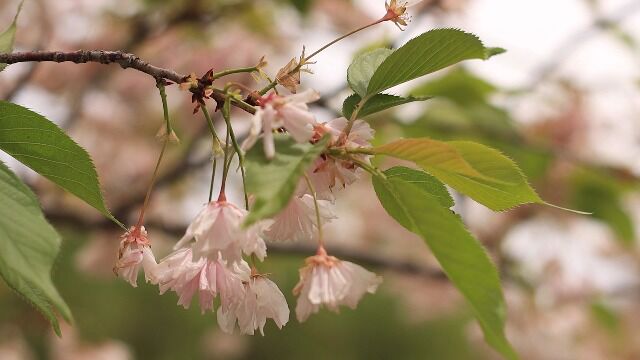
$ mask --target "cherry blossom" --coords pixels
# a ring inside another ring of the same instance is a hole
[[[118,258],[114,267],[114,273],[121,277],[131,284],[133,287],[137,287],[137,279],[139,271],[142,268],[145,274],[145,279],[149,280],[155,270],[156,264],[155,258],[151,250],[147,232],[143,225],[140,227],[131,227],[126,233],[122,235],[121,240]]]
[[[321,199],[333,200],[333,192],[334,188],[343,188],[359,179],[363,171],[352,160],[344,159],[339,159],[324,155],[316,160],[307,175],[312,183],[315,190]],[[318,139],[327,134],[331,134],[330,147],[342,147],[351,148],[370,147],[370,142],[374,135],[374,130],[364,120],[355,120],[349,134],[345,137],[343,133],[347,126],[348,120],[343,117],[315,126],[314,139]],[[351,157],[366,163],[369,163],[369,156],[362,154],[352,154]]]
[[[307,103],[315,101],[319,99],[319,94],[314,90],[310,89],[301,93],[287,96],[280,96],[276,94],[271,94],[258,100],[259,105],[260,105],[252,119],[252,125],[249,135],[243,143],[242,148],[246,151],[254,145],[262,131],[263,135],[263,144],[266,157],[270,159],[275,156],[275,146],[273,136],[273,130],[284,128],[297,142],[302,143],[309,141],[313,135],[313,130],[316,123],[315,117],[308,109]]]
[[[188,227],[184,236],[174,247],[174,251],[185,246],[194,238],[193,251],[199,256],[207,256],[212,259],[217,259],[219,253],[223,259],[232,262],[240,261],[243,253],[247,255],[256,255],[261,261],[266,257],[266,245],[259,235],[261,225],[255,225],[243,230],[241,225],[247,214],[246,210],[242,209],[227,201],[212,201],[204,207]]]
[[[365,293],[374,293],[382,280],[379,276],[353,263],[340,260],[335,257],[327,255],[322,247],[316,255],[306,259],[306,266],[300,269],[300,280],[294,289],[294,294],[298,296],[298,300],[296,308],[296,315],[299,321],[303,323],[312,313],[317,313],[322,305],[333,311],[337,312],[340,305],[346,305],[354,310],[362,297]]]
[[[406,12],[408,8],[413,6],[421,2],[423,0],[406,0],[408,1],[400,0],[391,0],[385,3],[385,7],[387,12],[383,19],[385,21],[390,21],[394,22],[399,29],[403,30],[402,26],[407,26],[411,19],[410,15]]]
[[[243,334],[253,335],[258,328],[264,337],[264,329],[267,319],[271,318],[280,329],[288,322],[290,312],[284,296],[276,284],[265,276],[248,272],[248,265],[244,264],[244,269],[240,271],[244,274],[246,280],[244,283],[245,290],[243,299],[230,308],[226,309],[222,307],[218,309],[217,317],[220,328],[227,333],[233,333],[236,322],[241,332]]]
[[[292,197],[286,208],[273,218],[273,223],[265,230],[264,235],[265,238],[272,241],[302,241],[312,239],[317,228],[317,223],[315,209],[312,196],[308,194]],[[318,200],[318,203],[320,211],[321,223],[325,223],[336,218],[330,207],[330,202],[323,200]]]
[[[178,304],[188,309],[197,290],[199,297],[199,303],[202,313],[213,309],[213,299],[220,294],[221,308],[227,309],[231,307],[233,303],[238,301],[244,297],[244,289],[241,278],[227,268],[227,264],[220,256],[215,260],[204,257],[194,260],[191,248],[184,248],[176,251],[165,258],[157,266],[152,282],[159,285],[161,295],[170,290],[175,291],[179,297]]]

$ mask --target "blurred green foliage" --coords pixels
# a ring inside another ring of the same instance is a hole
[[[579,168],[572,173],[570,184],[572,206],[591,213],[597,218],[607,223],[621,241],[628,245],[632,245],[635,238],[635,230],[633,221],[624,206],[622,200],[624,194],[631,189],[629,185],[625,185],[608,171],[600,169]]]

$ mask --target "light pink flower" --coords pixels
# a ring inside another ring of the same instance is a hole
[[[406,12],[407,8],[415,5],[421,2],[423,0],[391,0],[385,3],[385,7],[387,12],[382,20],[394,22],[399,29],[403,30],[402,26],[407,26],[411,19],[410,15]]]
[[[253,335],[256,329],[260,329],[260,333],[264,336],[264,329],[267,319],[271,318],[280,329],[288,322],[290,312],[284,296],[275,283],[262,275],[249,275],[244,285],[245,287],[244,298],[229,309],[219,308],[217,314],[218,324],[222,330],[228,333],[233,333],[236,322],[241,332],[243,334]]]
[[[260,229],[258,224],[243,230],[241,225],[248,212],[226,201],[212,201],[204,207],[189,226],[181,240],[174,246],[174,250],[181,248],[194,239],[193,250],[197,256],[207,256],[211,259],[217,259],[220,253],[225,260],[232,262],[240,261],[243,252],[247,255],[255,254],[262,261],[266,256],[266,245],[259,235]]]
[[[297,318],[301,322],[305,321],[312,313],[317,313],[322,305],[333,311],[337,312],[341,304],[354,309],[364,294],[375,292],[382,279],[375,274],[355,264],[328,256],[323,250],[317,255],[307,258],[305,267],[300,270],[300,280],[294,289],[294,294],[298,296],[296,311]]]
[[[315,209],[312,196],[308,194],[304,194],[300,196],[293,196],[286,208],[273,218],[273,223],[265,230],[264,235],[266,239],[273,241],[302,241],[312,239],[317,228],[317,223]],[[318,200],[320,211],[321,221],[323,224],[331,220],[336,218],[331,209],[329,201],[323,200]]]
[[[152,282],[159,285],[161,295],[170,290],[175,291],[179,297],[178,304],[188,309],[197,290],[199,297],[199,303],[202,312],[213,309],[213,299],[220,294],[221,307],[227,309],[231,307],[233,303],[238,301],[244,297],[244,289],[241,278],[227,268],[226,262],[220,257],[214,261],[206,257],[202,257],[194,261],[192,250],[188,247],[176,251],[162,260],[156,268]]]
[[[316,91],[309,89],[302,93],[286,96],[280,96],[276,94],[272,94],[258,100],[260,107],[256,112],[252,119],[252,125],[249,135],[243,143],[242,147],[245,151],[252,147],[259,137],[260,133],[264,134],[263,142],[264,150],[266,157],[270,159],[275,156],[275,147],[273,137],[273,130],[284,128],[297,142],[302,143],[309,141],[313,134],[316,121],[315,117],[308,109],[307,103],[315,101],[319,99],[319,95]]]
[[[353,161],[340,159],[323,155],[316,160],[307,175],[308,175],[319,198],[324,199],[333,200],[333,192],[335,188],[343,188],[359,179],[363,171],[361,168],[357,167]],[[349,148],[370,147],[370,142],[374,135],[374,131],[365,121],[359,120],[355,120],[350,132],[346,138],[342,137],[343,133],[348,123],[347,119],[341,117],[315,127],[314,139],[318,139],[327,134],[331,135],[330,147],[345,147]],[[351,156],[361,161],[367,163],[369,162],[369,155],[359,154]]]
[[[122,237],[117,261],[113,269],[117,276],[122,277],[134,287],[137,287],[137,279],[140,268],[144,270],[146,280],[149,281],[155,269],[156,263],[155,258],[150,248],[148,236],[145,228],[143,227],[131,227]]]

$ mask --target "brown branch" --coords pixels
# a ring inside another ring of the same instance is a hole
[[[131,68],[139,71],[151,76],[157,80],[169,80],[176,83],[180,83],[187,77],[170,69],[162,68],[152,65],[133,54],[117,51],[95,50],[79,50],[71,52],[49,51],[40,51],[5,53],[0,53],[0,63],[11,64],[26,62],[54,62],[58,63],[67,62],[72,62],[78,64],[89,63],[116,64],[120,65],[123,69]],[[255,109],[251,105],[241,102],[232,101],[233,105],[251,114],[255,113]],[[221,91],[213,91],[212,98],[218,102],[224,102],[227,96]]]
[[[165,79],[178,83],[182,82],[185,76],[172,70],[160,68],[150,64],[147,62],[132,54],[118,51],[90,50],[79,50],[71,52],[49,51],[36,51],[26,52],[4,53],[0,53],[0,63],[11,64],[25,62],[72,62],[78,64],[91,62],[105,64],[115,63],[120,65],[123,69],[130,68],[138,70],[151,76],[156,79]]]

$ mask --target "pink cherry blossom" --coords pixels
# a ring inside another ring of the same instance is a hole
[[[177,304],[189,309],[194,294],[198,291],[200,308],[202,312],[213,309],[213,299],[220,294],[221,308],[227,309],[231,307],[233,303],[238,301],[244,297],[244,289],[241,278],[227,268],[227,264],[220,256],[214,261],[204,256],[194,261],[192,249],[184,248],[176,251],[162,260],[156,268],[152,282],[159,285],[161,295],[170,290],[174,291],[180,296]]]
[[[219,253],[223,259],[232,262],[240,261],[243,253],[247,255],[255,254],[262,261],[266,256],[266,245],[259,235],[260,229],[259,225],[252,226],[246,229],[241,228],[242,223],[248,212],[226,201],[212,201],[204,207],[189,226],[181,240],[174,247],[174,251],[186,245],[194,238],[193,251],[198,256],[207,256],[211,259],[217,259]]]
[[[374,293],[381,282],[381,278],[358,265],[329,256],[321,249],[318,255],[307,258],[305,267],[300,270],[300,280],[294,289],[294,294],[298,296],[298,300],[296,308],[296,315],[299,321],[303,323],[312,313],[317,313],[322,305],[333,311],[337,312],[341,304],[354,309],[365,293]]]
[[[260,333],[264,336],[264,329],[267,319],[272,319],[280,329],[288,322],[290,312],[284,296],[276,284],[264,276],[260,275],[251,274],[244,283],[245,289],[244,298],[229,309],[219,308],[217,314],[218,324],[222,330],[228,333],[233,333],[236,322],[242,334],[254,335],[255,330],[260,329]]]
[[[382,20],[394,22],[399,29],[403,30],[402,26],[407,26],[411,19],[410,15],[406,12],[408,8],[418,4],[423,0],[391,0],[385,3],[385,7],[387,12]]]
[[[317,228],[316,214],[312,196],[308,194],[292,197],[286,208],[273,218],[273,223],[268,227],[264,233],[265,238],[272,241],[302,241],[312,239]],[[325,223],[336,218],[330,207],[330,202],[323,200],[318,200],[318,204],[320,209],[321,223]]]
[[[148,282],[155,270],[156,264],[155,258],[150,248],[148,236],[145,228],[142,226],[140,227],[131,227],[126,233],[122,235],[121,240],[118,258],[114,267],[114,272],[128,282],[134,287],[137,287],[137,279],[139,271],[142,267]]]
[[[343,188],[359,179],[363,172],[353,161],[331,157],[323,155],[316,160],[308,173],[309,178],[319,198],[329,200],[333,200],[334,190]],[[318,139],[327,134],[331,135],[330,147],[344,147],[349,148],[370,147],[370,142],[374,135],[374,131],[365,121],[359,120],[355,120],[348,136],[344,138],[343,133],[348,123],[347,119],[341,117],[315,127],[314,139]],[[353,157],[360,161],[367,163],[369,162],[369,156],[364,154],[354,154]]]
[[[243,150],[247,150],[253,146],[259,137],[260,133],[264,134],[263,142],[264,150],[266,157],[270,159],[275,156],[275,147],[273,137],[273,130],[284,128],[297,142],[302,143],[309,141],[314,133],[313,129],[316,124],[316,120],[313,114],[308,109],[307,103],[315,101],[319,99],[319,95],[316,91],[309,89],[302,93],[286,96],[280,96],[276,94],[270,94],[269,96],[259,99],[259,107],[252,119],[252,126],[248,136],[242,145]]]

